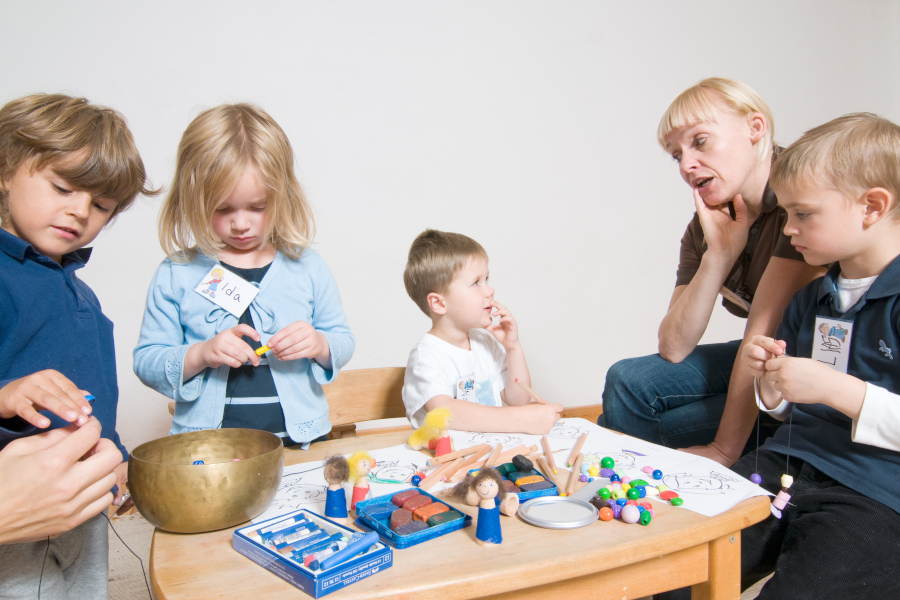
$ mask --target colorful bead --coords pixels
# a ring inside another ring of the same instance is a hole
[[[611,508],[612,509],[614,518],[619,519],[621,516],[622,506],[616,504],[611,507]]]
[[[625,492],[620,489],[618,489],[613,491],[611,494],[612,499],[624,498],[625,496]]]
[[[616,482],[617,483],[613,483],[613,489],[616,490],[616,489],[620,490],[622,489],[622,485],[620,483]]]
[[[636,488],[632,488],[628,490],[627,490],[626,494],[629,499],[633,500],[637,500],[640,496],[639,492]]]
[[[621,481],[621,477],[617,474],[614,473],[609,477],[611,482],[617,482]]]
[[[579,476],[579,481],[583,483],[585,483],[588,481],[588,477],[587,476],[582,474],[582,475]]]
[[[614,470],[610,468],[602,468],[599,473],[601,477],[609,478],[610,477],[614,474]]]
[[[599,519],[605,521],[610,521],[614,519],[614,515],[612,510],[608,507],[604,507],[599,510]]]
[[[601,488],[597,491],[597,495],[604,499],[604,500],[609,499],[610,495],[610,490],[604,487],[602,488]]]
[[[659,484],[661,485],[657,485],[656,488],[659,492],[663,492],[668,490],[669,488],[664,484]]]
[[[621,518],[624,522],[632,524],[637,523],[640,519],[640,512],[636,506],[627,505],[621,509]]]
[[[646,466],[641,470],[645,473],[649,474],[653,472],[653,468],[649,466]]]
[[[653,479],[657,480],[661,480],[663,476],[663,475],[662,471],[657,469],[652,472],[652,475]]]
[[[624,506],[627,504],[627,500],[624,498],[618,498],[617,500],[616,498],[616,503],[620,506]]]
[[[660,493],[660,499],[668,501],[679,497],[679,493],[669,490]]]
[[[599,475],[599,471],[596,466],[592,466],[589,470],[589,475],[592,477],[596,477]]]
[[[660,493],[660,492],[656,487],[646,486],[644,488],[647,497],[657,497]]]
[[[646,486],[639,486],[634,489],[637,489],[639,493],[639,497],[642,498],[646,497]]]
[[[753,473],[750,478],[751,482],[755,484],[760,485],[762,482],[762,477],[758,474],[757,473]]]
[[[653,516],[652,511],[648,510],[642,512],[640,516],[640,524],[645,526],[650,524]]]
[[[611,469],[615,466],[615,461],[610,457],[606,457],[602,458],[601,463],[600,463],[602,468],[607,468]]]
[[[638,504],[636,500],[627,500],[626,502],[626,506],[629,505],[634,506],[638,506]]]
[[[683,503],[683,499],[679,497],[675,497],[677,498],[674,498],[670,501],[672,506],[681,506]]]
[[[624,481],[621,485],[621,489],[626,492],[633,488],[632,487],[632,486],[627,483],[624,483]]]
[[[621,480],[624,483],[628,483],[632,480],[629,477],[625,476],[626,477],[622,477]]]

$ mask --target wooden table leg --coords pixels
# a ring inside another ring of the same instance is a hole
[[[740,586],[741,576],[740,571],[741,551],[741,531],[736,531],[708,543],[708,581],[692,586],[692,600],[739,600],[741,593]]]

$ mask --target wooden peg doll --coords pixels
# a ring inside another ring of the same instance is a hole
[[[347,518],[348,514],[345,491],[342,484],[350,479],[350,468],[349,463],[345,457],[338,455],[327,458],[324,464],[324,477],[328,485],[326,496],[325,516],[333,518]]]
[[[349,467],[349,474],[350,478],[353,482],[353,491],[352,496],[351,509],[355,510],[356,503],[365,499],[369,490],[369,485],[367,477],[371,469],[375,467],[375,460],[366,452],[361,451],[354,454],[348,459]]]
[[[479,545],[497,545],[503,542],[499,516],[500,512],[497,500],[502,502],[506,495],[502,482],[502,478],[496,470],[491,468],[482,468],[474,478],[473,482],[474,488],[480,500],[479,505],[476,532],[476,540]]]
[[[418,450],[427,447],[435,451],[435,456],[440,456],[452,452],[452,441],[448,433],[452,417],[450,409],[446,407],[440,407],[427,413],[424,424],[410,436],[408,443],[413,449]]]
[[[453,487],[439,494],[440,497],[452,502],[464,503],[470,506],[479,506],[480,500],[474,485],[475,477],[470,473],[466,475],[464,480]],[[499,501],[499,508],[502,515],[509,516],[515,516],[520,503],[518,495],[514,493],[505,492],[503,499]],[[505,489],[501,483],[501,489]]]

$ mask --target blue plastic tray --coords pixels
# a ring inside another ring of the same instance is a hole
[[[472,517],[460,511],[464,518],[406,535],[398,535],[389,527],[389,520],[382,520],[374,519],[366,513],[366,508],[370,506],[390,502],[395,493],[399,493],[413,488],[407,488],[393,493],[361,501],[356,504],[357,517],[356,523],[366,530],[376,531],[383,542],[395,548],[402,549],[410,547],[471,525],[473,521]],[[424,490],[417,490],[423,495],[431,497],[434,502],[446,505],[451,510],[456,510],[453,506],[441,500]]]
[[[554,485],[552,487],[541,490],[537,490],[528,492],[518,492],[517,494],[521,503],[522,502],[535,498],[549,496],[557,496],[559,492],[558,488]],[[535,466],[534,470],[552,484],[551,479],[544,474]],[[476,473],[479,469],[475,469],[468,471],[471,473]],[[507,479],[503,473],[501,472],[502,479]],[[507,465],[512,463],[503,463]]]

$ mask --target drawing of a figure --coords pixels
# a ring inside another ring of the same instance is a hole
[[[368,475],[369,479],[375,479],[385,481],[409,482],[412,476],[416,471],[421,469],[413,464],[398,465],[399,461],[377,461],[377,465]]]
[[[664,475],[662,482],[671,489],[681,493],[716,494],[724,494],[734,490],[734,486],[730,485],[738,480],[733,478],[711,470],[709,476],[699,475],[684,473]]]
[[[848,330],[843,328],[840,324],[830,327],[828,323],[822,323],[819,328],[822,340],[821,347],[824,351],[833,352],[840,352],[842,345],[845,341]]]
[[[522,444],[522,437],[503,434],[489,433],[482,433],[480,434],[473,434],[469,439],[469,445],[486,444],[495,445],[499,443],[506,447],[516,446]]]
[[[218,286],[223,280],[224,273],[222,269],[216,268],[211,273],[212,279],[200,285],[208,285],[207,289],[201,291],[204,294],[208,294],[212,297],[215,297],[215,291],[217,290]]]
[[[576,427],[568,426],[560,422],[555,425],[547,435],[551,437],[578,439],[586,430]]]

